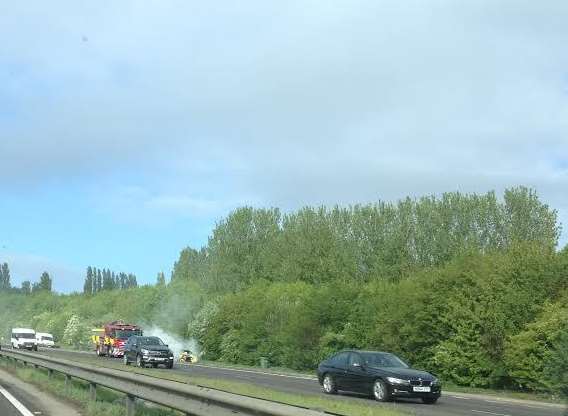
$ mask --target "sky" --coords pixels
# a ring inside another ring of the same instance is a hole
[[[75,2],[74,1],[4,2],[0,16],[0,166],[0,261],[8,261],[15,286],[23,280],[37,281],[43,269],[52,275],[56,291],[81,290],[87,265],[135,273],[141,283],[154,282],[158,271],[169,273],[182,248],[203,246],[216,222],[240,205],[275,206],[289,211],[305,205],[346,205],[453,191],[484,192],[522,185],[535,188],[543,201],[558,210],[559,220],[568,225],[568,2],[563,0],[542,2],[516,0],[412,1],[388,0],[212,1],[172,0]],[[565,231],[559,244],[568,243]]]

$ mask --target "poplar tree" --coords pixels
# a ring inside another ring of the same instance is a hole
[[[165,281],[165,276],[163,272],[159,272],[157,275],[157,285],[160,286],[165,286],[166,282]]]
[[[8,291],[11,287],[10,276],[9,266],[5,261],[0,267],[0,290]]]
[[[83,289],[83,293],[87,295],[92,295],[93,293],[93,272],[91,266],[87,267],[87,272],[85,280]]]

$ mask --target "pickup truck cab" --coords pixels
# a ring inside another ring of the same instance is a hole
[[[12,348],[19,349],[27,349],[37,351],[38,345],[36,338],[36,334],[33,329],[23,328],[13,328],[11,332],[11,342]]]
[[[38,346],[45,347],[53,348],[54,344],[53,335],[49,333],[45,333],[37,332],[36,335],[36,339]]]

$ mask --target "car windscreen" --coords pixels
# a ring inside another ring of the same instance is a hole
[[[31,333],[15,333],[14,332],[13,337],[19,338],[34,339],[35,339],[35,334]]]
[[[365,364],[371,367],[379,367],[402,368],[407,368],[410,367],[399,358],[393,354],[387,353],[361,353],[361,355]]]
[[[42,335],[41,340],[46,341],[53,341],[53,338],[50,336],[43,336]]]
[[[131,337],[132,336],[137,335],[141,335],[141,331],[139,330],[116,330],[115,333],[115,337],[121,339],[126,339]]]
[[[165,345],[160,338],[156,337],[142,337],[138,339],[138,343],[141,345],[161,345],[159,346]]]

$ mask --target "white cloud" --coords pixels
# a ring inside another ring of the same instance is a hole
[[[568,220],[568,198],[560,191],[568,185],[564,164],[568,157],[568,34],[566,2],[494,1],[310,1],[276,3],[253,1],[234,4],[195,1],[103,2],[92,8],[74,2],[36,3],[37,11],[30,12],[29,5],[9,4],[0,18],[0,37],[12,40],[1,45],[0,122],[5,124],[0,131],[0,182],[17,187],[24,181],[37,184],[54,177],[65,180],[71,176],[100,177],[103,171],[110,178],[125,172],[150,178],[151,185],[134,180],[113,185],[109,211],[140,220],[165,213],[169,215],[214,215],[242,202],[294,207],[306,203],[346,203],[454,190],[483,191],[521,184],[532,186]],[[129,194],[132,183],[141,190]],[[2,108],[11,109],[3,118]]]

